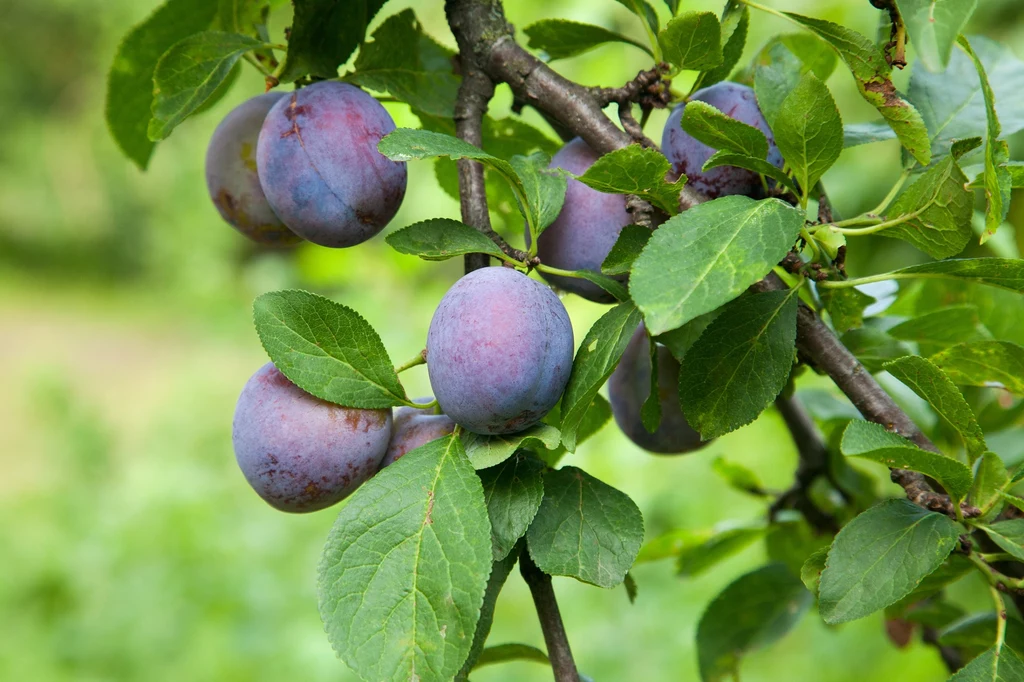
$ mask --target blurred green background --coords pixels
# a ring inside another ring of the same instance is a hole
[[[460,263],[427,264],[392,252],[380,237],[356,249],[335,251],[306,245],[288,253],[261,252],[220,221],[205,192],[202,163],[206,140],[229,108],[261,90],[261,79],[249,69],[226,100],[182,127],[158,148],[148,173],[141,173],[118,153],[103,124],[104,76],[121,35],[156,5],[150,0],[4,0],[0,38],[0,444],[0,680],[97,681],[355,680],[329,647],[316,610],[314,569],[334,512],[292,517],[273,511],[249,490],[234,464],[229,432],[235,399],[249,375],[266,360],[250,322],[253,297],[275,288],[302,287],[322,292],[361,312],[379,332],[396,362],[421,350],[434,306],[459,273]],[[765,559],[759,543],[696,579],[678,579],[669,561],[638,566],[639,598],[631,607],[622,588],[609,591],[555,579],[571,641],[581,669],[597,680],[696,680],[694,634],[701,612],[724,585]],[[795,452],[779,419],[773,413],[688,458],[655,457],[639,451],[610,425],[569,460],[631,495],[644,512],[648,538],[674,528],[705,529],[723,521],[759,518],[764,506],[730,489],[711,472],[710,462],[721,454],[756,469],[769,487],[784,488],[795,465]],[[811,613],[788,638],[744,663],[743,681],[938,681],[946,677],[934,651],[915,643],[900,652],[885,638],[880,614],[839,628],[827,628]],[[898,172],[896,147],[889,143],[849,150],[825,180],[839,210],[849,214],[875,204]],[[516,0],[508,2],[508,16],[520,28],[539,18],[560,17],[596,23],[643,39],[639,24],[613,0]],[[646,66],[641,51],[609,45],[555,67],[586,84],[618,85]],[[525,586],[515,573],[499,602],[491,643],[514,641],[543,645]],[[430,164],[413,163],[405,203],[392,228],[433,216],[458,217],[458,204],[439,190]],[[866,0],[768,0],[773,6],[837,20],[871,34],[879,17]],[[1019,46],[1024,35],[1024,14],[1017,0],[986,0],[973,29]],[[920,257],[894,241],[878,241],[854,259],[857,275]],[[376,20],[411,5],[437,40],[453,46],[440,1],[391,1]],[[531,662],[485,668],[473,677],[481,682],[550,679],[550,672]],[[841,67],[830,82],[848,122],[873,118]],[[773,32],[795,30],[774,17],[754,12],[748,56]],[[576,298],[565,298],[579,340],[603,309]],[[425,370],[418,368],[403,376],[413,396],[429,393]],[[399,126],[419,126],[404,106],[388,104]],[[503,86],[491,112],[507,116],[512,98]],[[720,10],[721,0],[683,1],[683,8]],[[287,10],[272,18],[276,38],[288,22]],[[665,112],[652,118],[649,133],[658,140]]]

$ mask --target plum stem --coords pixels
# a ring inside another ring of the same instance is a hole
[[[541,571],[535,564],[525,547],[520,556],[520,571],[531,592],[542,630],[554,676],[555,682],[579,682],[580,678],[572,654],[553,587],[551,576]]]
[[[425,349],[414,357],[402,364],[395,367],[395,373],[398,374],[413,367],[427,363]]]

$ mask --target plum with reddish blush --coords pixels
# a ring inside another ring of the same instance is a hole
[[[547,286],[511,268],[487,267],[468,273],[452,286],[443,298],[433,316],[427,338],[427,365],[431,384],[441,410],[456,423],[472,432],[487,435],[519,432],[539,422],[558,401],[567,384],[573,360],[573,331],[567,312],[559,299]]]
[[[277,102],[267,115],[260,133],[257,151],[258,172],[265,195],[277,216],[296,234],[319,245],[339,248],[357,245],[378,234],[396,214],[404,197],[407,179],[406,164],[389,160],[377,151],[377,145],[383,137],[395,129],[393,119],[379,102],[356,86],[336,81],[321,81],[291,93]]]
[[[328,507],[342,500],[377,472],[387,449],[391,433],[392,418],[391,409],[358,409],[342,407],[319,399],[300,389],[283,375],[271,362],[255,373],[246,384],[238,401],[233,423],[233,443],[237,461],[247,481],[264,500],[277,509],[288,512],[312,512]]]

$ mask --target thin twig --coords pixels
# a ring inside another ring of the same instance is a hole
[[[554,676],[555,682],[579,682],[579,677],[564,627],[550,576],[540,571],[529,555],[525,549],[520,556],[520,571],[531,592],[541,626]]]
[[[826,445],[813,421],[801,403],[794,397],[779,396],[775,402],[776,407],[783,418],[798,450],[799,461],[793,485],[777,499],[768,513],[773,518],[782,509],[793,508],[799,511],[813,528],[819,531],[834,533],[839,530],[838,523],[832,515],[822,511],[815,505],[810,496],[810,488],[819,477],[828,476],[828,451]]]

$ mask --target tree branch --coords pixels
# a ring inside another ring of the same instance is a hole
[[[833,516],[820,510],[811,499],[809,494],[812,485],[821,476],[828,476],[828,450],[815,424],[804,408],[796,398],[780,396],[775,401],[776,407],[787,425],[798,451],[799,461],[793,485],[777,499],[768,512],[772,518],[782,509],[793,508],[799,511],[813,528],[819,531],[834,533],[839,530],[838,524]]]
[[[938,453],[937,448],[877,382],[872,375],[842,343],[813,310],[801,303],[797,318],[797,349],[799,354],[815,367],[828,375],[859,411],[864,418],[906,438],[923,448]],[[908,499],[925,508],[955,516],[955,511],[949,497],[934,490],[920,473],[899,469],[891,469],[891,479],[905,489]],[[766,278],[751,288],[758,291],[784,290],[787,286],[775,273],[770,273]],[[977,516],[981,511],[968,505],[960,505],[965,516]]]
[[[531,592],[539,618],[554,676],[555,682],[579,682],[579,675],[573,658],[560,613],[550,576],[540,571],[531,558],[528,551],[524,549],[520,556],[520,571]]]

